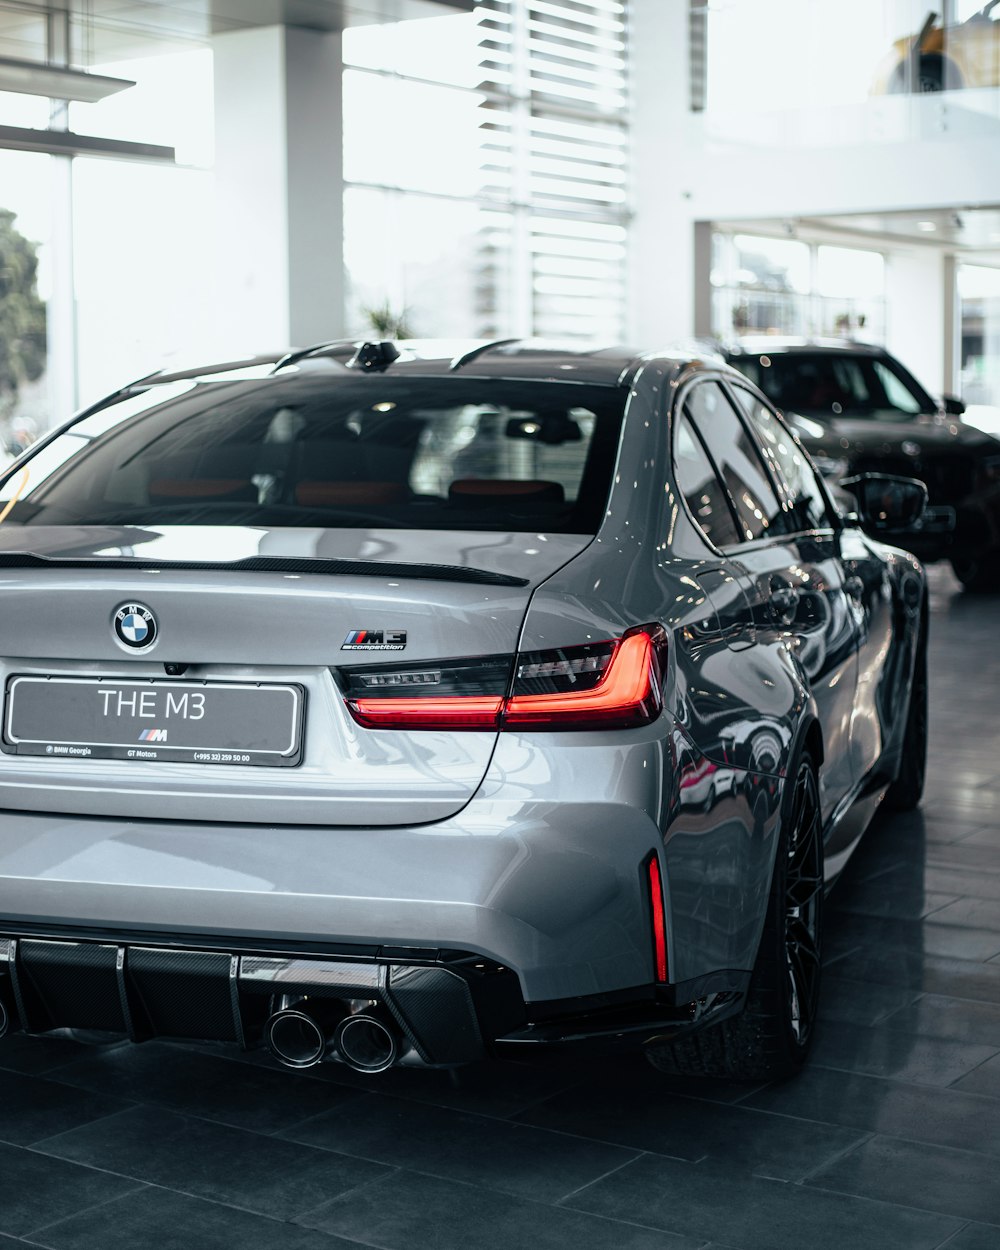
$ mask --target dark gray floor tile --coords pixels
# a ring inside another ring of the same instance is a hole
[[[132,1105],[119,1098],[79,1090],[53,1080],[0,1069],[0,1140],[18,1145],[27,1145],[105,1116],[116,1114]]]
[[[969,846],[974,846],[990,848],[1000,848],[1000,804],[996,804],[994,795],[994,811],[998,821],[983,828],[970,835],[966,840]]]
[[[996,931],[1000,930],[1000,901],[992,899],[982,899],[974,898],[960,898],[944,906],[930,917],[930,922],[934,924],[944,924],[991,930]]]
[[[991,873],[964,871],[957,869],[929,866],[925,869],[924,878],[928,890],[976,898],[989,899],[1000,903],[1000,873]]]
[[[966,871],[984,871],[995,874],[1000,872],[1000,848],[971,844],[968,838],[956,843],[927,845],[926,858],[927,864],[951,867]]]
[[[827,1165],[808,1181],[808,1185],[988,1223],[1000,1223],[1000,1187],[996,1160],[968,1152],[875,1136],[850,1153]]]
[[[985,1098],[953,1087],[939,1088],[826,1069],[813,1064],[793,1080],[771,1085],[749,1096],[746,1105],[816,1121],[820,1121],[914,1141],[976,1151],[1000,1159],[1000,1112]]]
[[[140,1107],[36,1144],[35,1150],[158,1185],[285,1220],[382,1175],[384,1169],[369,1162],[153,1108]]]
[[[373,1076],[355,1072],[341,1064],[329,1063],[312,1070],[311,1075],[324,1082],[359,1091],[409,1099],[496,1118],[506,1118],[563,1089],[596,1079],[598,1071],[595,1065],[582,1065],[576,1062],[537,1064],[495,1061],[479,1063],[455,1070],[427,1070],[399,1068]]]
[[[23,1033],[8,1033],[0,1042],[0,1068],[39,1075],[44,1074],[108,1048],[81,1043],[61,1034],[31,1036]]]
[[[935,923],[933,915],[925,921],[842,913],[831,921],[829,932],[830,946],[844,949],[851,946],[889,946],[912,949],[930,955],[964,959],[972,961],[985,961],[1000,953],[1000,930],[995,930]]]
[[[866,1132],[763,1113],[740,1106],[707,1105],[701,1101],[680,1097],[660,1097],[632,1107],[624,1115],[621,1099],[594,1088],[581,1096],[571,1091],[536,1106],[519,1119],[537,1126],[614,1143],[693,1162],[706,1158],[717,1164],[725,1163],[737,1170],[789,1180],[802,1179],[824,1160],[833,1158],[861,1140]]]
[[[872,1025],[913,1002],[917,992],[912,989],[888,986],[836,976],[833,968],[826,971],[823,978],[820,1006],[820,1015],[823,1019],[863,1025]]]
[[[1000,1243],[1000,1228],[976,1223],[970,1223],[955,1236],[942,1246],[940,1250],[995,1250]]]
[[[873,916],[895,917],[903,919],[920,919],[958,900],[958,896],[944,893],[928,892],[919,886],[901,885],[895,888],[888,888],[882,876],[872,880],[861,882],[850,890],[832,897],[830,910],[832,915],[841,912],[851,912]]]
[[[886,1027],[918,1035],[992,1045],[1000,1052],[1000,1004],[977,1002],[930,994],[888,1016],[884,1022]]]
[[[301,1074],[238,1063],[233,1060],[153,1043],[98,1054],[58,1070],[59,1080],[87,1089],[106,1092],[264,1133],[274,1132],[339,1103],[360,1095],[344,1087],[305,1081]]]
[[[954,1088],[968,1092],[982,1094],[993,1098],[1000,1099],[1000,1054],[987,1061],[959,1080],[955,1082]]]
[[[744,1250],[865,1250],[933,1250],[962,1226],[963,1220],[879,1202],[873,1203],[800,1185],[791,1185],[768,1179],[735,1175],[730,1170],[689,1164],[647,1155],[569,1198],[565,1205],[611,1218],[626,1219],[695,1237],[720,1240]]]
[[[704,1244],[702,1238],[689,1238],[489,1191],[469,1185],[411,1173],[401,1173],[392,1179],[335,1202],[302,1218],[300,1222],[390,1250],[411,1250],[415,1247],[432,1247],[436,1250],[468,1250],[469,1246],[487,1247],[491,1250],[568,1250],[608,1250],[696,1250]]]
[[[910,1081],[914,1083],[944,1086],[952,1084],[995,1054],[998,1047],[912,1036],[881,1025],[870,1028],[826,1022],[818,1031],[812,1053],[812,1062],[827,1067]]]
[[[494,1120],[402,1100],[373,1096],[362,1106],[345,1107],[322,1115],[282,1134],[290,1140],[346,1153],[396,1167],[417,1167],[425,1173],[476,1184],[542,1201],[553,1201],[634,1158],[635,1151],[498,1120]]]
[[[918,951],[890,947],[876,948],[857,947],[838,958],[831,958],[827,968],[829,975],[890,986],[901,986],[928,993],[938,993],[959,998],[1000,1003],[1000,965],[928,956]]]
[[[124,1198],[55,1223],[32,1235],[32,1244],[58,1250],[231,1250],[338,1250],[360,1244],[197,1198],[150,1186]]]
[[[18,1147],[0,1144],[0,1175],[3,1179],[0,1191],[0,1232],[21,1236],[55,1220],[100,1204],[139,1188],[135,1182]]]

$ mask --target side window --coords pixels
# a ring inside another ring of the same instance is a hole
[[[833,528],[833,521],[825,497],[813,470],[802,451],[773,412],[742,387],[733,387],[738,401],[759,438],[775,478],[786,493],[787,514],[784,521],[784,528],[791,532]]]
[[[685,412],[699,434],[730,495],[739,524],[739,542],[762,538],[772,531],[782,532],[782,509],[759,453],[719,384],[715,382],[703,382],[694,387],[684,404]]]
[[[691,513],[714,546],[721,548],[740,541],[725,490],[692,428],[686,415],[682,412],[676,425],[674,452],[675,479]]]
[[[873,370],[884,391],[888,407],[895,409],[908,414],[918,414],[921,409],[921,405],[917,398],[911,393],[901,380],[880,361],[876,359],[872,361]]]

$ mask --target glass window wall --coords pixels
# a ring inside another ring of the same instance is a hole
[[[957,274],[960,311],[961,343],[960,394],[969,407],[967,416],[975,423],[1000,434],[1000,267],[960,265]]]
[[[885,258],[881,252],[758,235],[717,232],[713,235],[711,272],[713,333],[724,339],[746,335],[773,334],[792,336],[841,337],[883,342],[886,329]]]
[[[345,30],[345,244],[349,281],[349,327],[356,333],[371,325],[371,309],[387,311],[418,335],[503,336],[529,334],[570,338],[621,338],[624,331],[624,274],[627,201],[626,142],[625,5],[618,0],[582,5],[574,0],[482,0],[475,13]],[[406,143],[380,143],[377,136],[391,133],[405,123]]]
[[[49,383],[49,330],[48,305],[51,292],[51,158],[39,154],[0,150],[0,349],[0,463],[5,463],[11,454],[29,444],[50,422]]]

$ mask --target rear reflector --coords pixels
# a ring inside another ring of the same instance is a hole
[[[486,657],[411,666],[393,665],[339,670],[338,676],[351,716],[364,727],[391,729],[505,730],[554,730],[633,728],[653,721],[661,712],[666,636],[658,624],[630,629],[620,639],[557,650],[519,655],[511,682],[511,657]]]
[[[661,876],[658,858],[655,854],[648,860],[647,875],[652,920],[654,964],[657,982],[664,983],[668,981],[666,944],[665,913]]]

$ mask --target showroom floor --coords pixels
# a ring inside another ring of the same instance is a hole
[[[273,1250],[308,1250],[359,1245],[399,1249],[613,1247],[617,1250],[782,1249],[995,1250],[1000,1246],[1000,804],[1000,731],[996,708],[1000,679],[1000,600],[965,597],[945,569],[932,575],[932,743],[928,790],[921,814],[880,819],[830,900],[823,1027],[809,1069],[791,1083],[762,1087],[665,1079],[637,1060],[537,1066],[483,1065],[452,1080],[447,1073],[404,1071],[362,1080],[336,1065],[304,1077],[220,1050],[163,1044],[99,1049],[62,1037],[0,1041],[0,1247],[23,1243],[71,1250]]]

